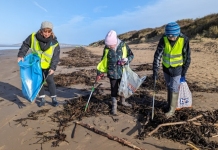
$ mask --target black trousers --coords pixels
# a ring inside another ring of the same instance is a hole
[[[47,77],[46,81],[48,85],[49,93],[50,91],[50,96],[56,96],[56,86],[54,80],[54,74],[48,76],[49,70],[50,69],[44,69],[42,70],[43,76],[43,83],[46,77]],[[39,93],[39,96],[44,95],[45,95],[45,92],[44,87],[43,85]]]
[[[121,79],[112,79],[110,78],[111,92],[111,97],[117,97],[118,93],[118,89],[121,81]]]

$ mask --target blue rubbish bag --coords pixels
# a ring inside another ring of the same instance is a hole
[[[37,55],[33,54],[28,54],[25,58],[24,56],[24,61],[19,61],[18,64],[20,67],[20,74],[22,86],[22,92],[24,96],[28,101],[32,102],[36,98],[38,94],[43,81],[42,70],[40,66],[40,59]]]

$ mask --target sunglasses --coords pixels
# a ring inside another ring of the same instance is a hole
[[[42,29],[42,32],[45,33],[51,33],[53,31],[50,29]]]

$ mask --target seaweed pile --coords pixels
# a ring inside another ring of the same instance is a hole
[[[127,108],[123,106],[118,102],[118,111],[134,116],[137,114],[139,116],[138,121],[142,126],[141,132],[134,138],[142,140],[149,136],[153,136],[159,138],[166,138],[183,144],[192,143],[199,148],[204,149],[218,149],[218,143],[212,139],[218,136],[218,110],[208,111],[200,111],[189,108],[184,108],[177,111],[173,117],[167,119],[164,114],[166,102],[163,97],[156,97],[155,102],[155,112],[153,120],[151,120],[151,112],[152,96],[150,91],[153,90],[153,82],[152,76],[147,76],[146,80],[136,92],[134,95],[127,99],[128,102],[132,104],[133,108]],[[87,111],[85,113],[84,109],[87,102],[88,96],[84,96],[66,100],[62,110],[56,112],[49,116],[53,122],[58,123],[58,129],[51,129],[50,131],[44,132],[37,131],[36,135],[39,140],[35,144],[43,144],[47,142],[52,142],[53,147],[59,146],[60,142],[68,142],[66,139],[65,129],[71,126],[78,121],[81,121],[84,117],[88,117],[102,115],[110,115],[111,106],[110,95],[97,93],[99,89],[96,89],[89,104]],[[58,86],[69,86],[79,84],[93,85],[94,81],[92,80],[96,74],[96,69],[87,70],[83,69],[83,70],[66,74],[60,74],[55,76],[55,81]],[[61,59],[61,65],[74,66],[95,66],[96,63],[95,59],[101,59],[98,57],[93,55],[81,46],[69,52],[68,51],[69,57]],[[24,127],[28,125],[26,120],[37,120],[40,115],[47,112],[45,109],[38,112],[31,112],[27,118],[22,118],[14,121],[19,123]],[[218,88],[210,88],[204,89],[196,84],[188,82],[189,87],[191,91],[201,91],[213,93],[217,91]],[[156,86],[157,93],[158,92],[166,89],[163,73],[158,73],[159,77]],[[153,70],[150,64],[147,65],[141,65],[135,69],[136,71]],[[119,121],[118,119],[113,121]]]
[[[93,55],[92,53],[88,51],[83,47],[77,47],[72,50],[68,52],[65,52],[65,54],[68,54],[68,57],[64,57],[60,59],[60,61],[59,65],[62,66],[67,66],[69,68],[73,67],[71,66],[79,67],[96,66],[99,61],[100,61],[101,57],[97,55]]]
[[[161,100],[156,100],[155,107],[155,114],[153,120],[150,119],[151,107],[151,103],[152,97],[146,92],[142,92],[136,94],[127,100],[133,105],[132,109],[124,107],[118,102],[118,111],[131,115],[137,114],[141,116],[138,120],[142,126],[141,132],[136,138],[143,140],[149,136],[153,136],[159,138],[166,138],[183,144],[190,143],[194,144],[200,148],[205,149],[218,149],[218,143],[212,140],[212,139],[218,135],[218,110],[210,111],[198,111],[190,108],[186,108],[176,111],[175,115],[171,118],[167,119],[164,114],[164,109],[165,103]],[[66,128],[72,126],[72,122],[81,121],[84,117],[88,117],[102,115],[110,115],[111,106],[110,95],[94,95],[91,102],[90,100],[89,106],[86,112],[84,111],[84,107],[87,101],[88,96],[79,97],[71,100],[66,100],[63,106],[63,110],[55,112],[50,117],[52,121],[58,124],[58,129],[52,129],[46,132],[37,132],[36,134],[40,140],[35,143],[42,144],[47,142],[52,141],[52,146],[56,147],[61,142],[66,142],[66,135],[64,132]],[[148,98],[144,102],[141,97],[146,97]],[[20,119],[15,121],[18,122],[23,119]],[[36,112],[31,114],[37,114]],[[26,124],[22,125],[26,127]],[[27,115],[30,116],[35,116],[33,115]],[[32,120],[36,120],[36,118]]]

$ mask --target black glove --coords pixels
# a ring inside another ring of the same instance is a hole
[[[153,77],[152,75],[153,80],[157,80],[158,78],[158,73],[155,71],[153,71]]]

